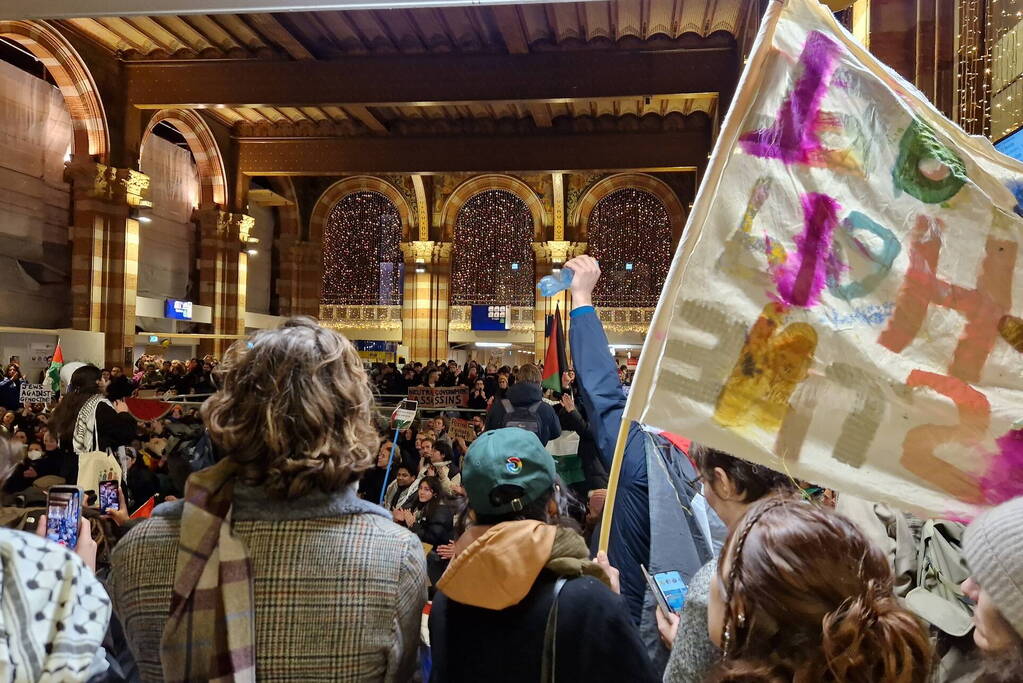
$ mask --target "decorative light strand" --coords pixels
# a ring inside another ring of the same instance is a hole
[[[322,303],[330,305],[400,305],[403,300],[403,262],[400,248],[401,232],[400,214],[392,202],[377,192],[364,191],[346,195],[333,207],[326,220],[323,242],[323,286]]]
[[[1023,127],[1023,63],[1019,60],[1023,52],[1023,0],[992,0],[987,6],[987,44],[985,73],[988,79],[990,130],[991,137],[996,140]]]
[[[458,305],[485,304],[520,306],[533,306],[535,302],[534,255],[532,247],[534,224],[532,215],[527,205],[513,193],[502,190],[487,190],[474,195],[460,209],[455,222],[451,282],[451,304]]]
[[[590,216],[588,228],[588,253],[599,261],[603,274],[594,292],[594,304],[606,307],[647,307],[656,305],[670,266],[671,234],[670,219],[663,203],[651,193],[635,188],[623,188],[610,193],[596,204]]]

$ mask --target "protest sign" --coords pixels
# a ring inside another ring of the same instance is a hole
[[[414,401],[404,400],[397,405],[391,416],[391,422],[395,430],[403,430],[407,429],[411,426],[415,419],[417,411],[417,403]]]
[[[465,407],[468,403],[468,389],[464,387],[414,387],[408,389],[408,399],[417,401],[420,409],[439,409]]]
[[[1023,278],[1018,273],[1023,210],[1023,165],[997,153],[986,139],[970,136],[942,116],[918,91],[874,58],[841,27],[825,7],[811,0],[772,1],[719,139],[656,310],[629,397],[625,416],[824,486],[932,515],[972,516],[981,507],[1021,493],[1019,477],[1008,477],[1019,435],[1010,428],[1020,414],[1023,379]]]
[[[20,392],[19,399],[22,404],[27,403],[40,403],[47,404],[53,400],[53,393],[49,387],[44,384],[35,384],[23,383],[20,388]]]
[[[470,422],[461,418],[454,418],[449,421],[448,430],[449,436],[453,439],[461,438],[468,444],[475,440],[476,434]]]

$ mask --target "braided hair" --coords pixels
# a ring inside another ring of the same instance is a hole
[[[849,521],[833,512],[790,497],[768,497],[752,505],[731,535],[719,563],[719,580],[723,588],[724,612],[722,640],[724,658],[711,675],[711,681],[799,681],[829,683],[923,683],[929,679],[933,656],[924,624],[899,604],[892,591],[893,577],[886,557]]]

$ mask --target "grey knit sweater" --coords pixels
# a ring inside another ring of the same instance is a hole
[[[707,608],[711,583],[718,560],[713,559],[698,570],[691,579],[684,608],[681,613],[679,626],[663,679],[663,683],[698,683],[704,680],[709,670],[717,663],[721,655],[720,651],[710,640],[707,622]]]

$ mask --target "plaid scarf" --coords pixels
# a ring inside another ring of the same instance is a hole
[[[231,533],[231,518],[234,478],[238,466],[225,458],[220,463],[192,475],[187,479],[169,619],[163,629],[160,652],[164,678],[169,683],[199,682],[236,683],[256,681],[254,605],[251,562],[243,542]]]

